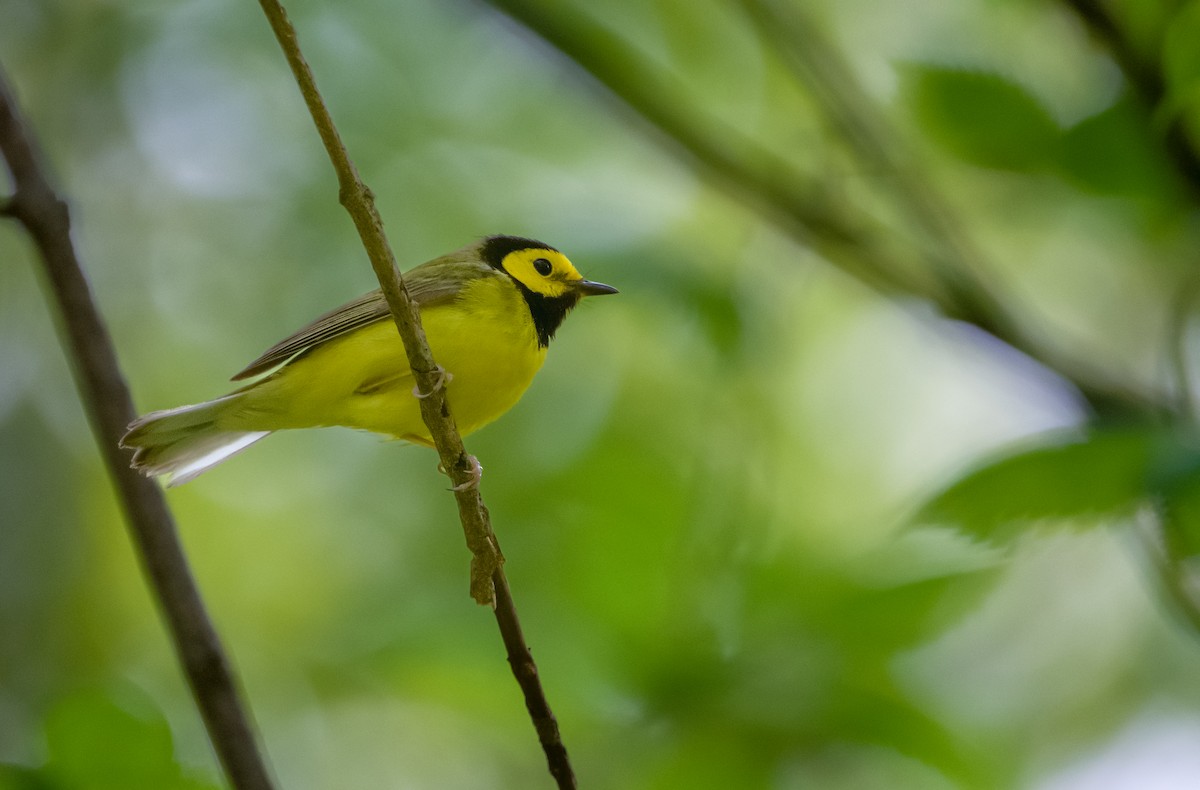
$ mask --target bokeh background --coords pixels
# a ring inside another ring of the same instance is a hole
[[[1200,786],[1200,647],[1189,559],[1197,545],[1193,383],[1198,248],[1195,114],[1200,100],[1200,3],[1169,0],[690,1],[318,3],[289,4],[307,56],[406,267],[496,231],[539,237],[565,250],[587,277],[619,286],[622,295],[585,304],[566,322],[534,387],[506,418],[471,438],[525,628],[584,788],[989,788],[1173,790]],[[141,409],[163,408],[223,394],[227,378],[276,339],[374,284],[317,138],[257,4],[227,0],[6,0],[0,8],[0,56],[74,211],[75,237]],[[490,615],[467,597],[467,556],[451,497],[429,451],[336,429],[276,436],[170,495],[199,581],[241,675],[280,788],[531,788],[552,786]],[[30,243],[13,223],[0,224],[0,788],[215,788],[223,783],[132,551],[76,396]]]

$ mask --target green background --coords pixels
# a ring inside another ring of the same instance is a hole
[[[817,60],[844,63],[883,130],[884,161],[862,155],[811,83],[797,78],[740,3],[625,0],[532,4],[646,94],[652,107],[717,140],[812,213],[833,212],[876,241],[880,266],[932,267],[934,242],[914,223],[898,172],[922,184],[947,224],[968,240],[1030,343],[1166,406],[1096,420],[1069,378],[964,323],[943,319],[921,294],[881,294],[708,169],[526,27],[486,2],[300,2],[288,8],[337,123],[377,202],[403,268],[497,232],[539,237],[565,251],[585,276],[620,287],[622,295],[586,303],[566,321],[534,386],[512,413],[466,442],[486,469],[483,484],[524,626],[583,788],[1191,788],[1200,784],[1200,645],[1186,615],[1198,508],[1189,369],[1197,338],[1191,311],[1200,238],[1195,195],[1160,142],[1174,128],[1189,146],[1200,95],[1200,2],[1114,2],[1108,6],[1138,58],[1166,80],[1155,107],[1136,101],[1110,53],[1063,3],[1034,0],[797,2],[828,49]],[[222,395],[229,376],[284,334],[374,285],[314,130],[256,3],[223,1],[6,0],[0,10],[0,57],[71,205],[77,243],[141,410],[164,408]],[[531,788],[552,786],[490,614],[467,597],[468,552],[431,452],[332,428],[276,436],[170,495],[201,588],[237,665],[280,788]],[[18,226],[4,222],[0,239],[0,788],[216,788],[222,781],[127,538],[56,337],[38,261]],[[1164,571],[1155,535],[1171,548]]]

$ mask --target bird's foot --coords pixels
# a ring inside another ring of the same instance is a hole
[[[413,396],[419,399],[424,399],[429,397],[452,381],[454,377],[454,375],[437,364],[435,371],[437,375],[437,379],[432,389],[428,392],[422,393],[419,389],[419,385],[414,385],[412,392]]]
[[[470,468],[468,473],[469,477],[466,481],[458,485],[452,486],[451,490],[456,492],[469,490],[474,488],[478,488],[482,477],[483,468],[476,457],[470,454],[466,455]],[[449,476],[451,475],[440,462],[438,465],[438,471]]]

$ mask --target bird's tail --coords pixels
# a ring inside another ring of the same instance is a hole
[[[170,475],[169,487],[185,483],[268,435],[271,431],[248,431],[223,427],[220,420],[235,400],[243,396],[242,391],[206,402],[150,413],[133,421],[119,445],[135,450],[131,466],[147,476]]]

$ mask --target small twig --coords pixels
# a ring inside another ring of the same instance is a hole
[[[90,288],[70,239],[70,223],[66,203],[53,191],[29,129],[20,116],[14,95],[0,70],[0,149],[11,171],[15,192],[2,211],[24,225],[39,251],[58,308],[59,324],[80,396],[124,512],[139,559],[148,577],[213,745],[230,783],[239,790],[269,790],[272,786],[265,763],[256,745],[253,729],[238,694],[235,677],[188,566],[174,521],[158,485],[130,469],[128,454],[118,448],[118,441],[135,415],[129,389],[121,373],[111,339],[91,296]]]
[[[472,553],[471,592],[477,602],[492,606],[507,651],[509,663],[522,691],[552,775],[560,788],[576,788],[575,778],[557,724],[544,693],[534,661],[526,643],[502,565],[503,559],[478,487],[470,483],[479,463],[466,451],[449,409],[444,386],[440,386],[442,371],[433,358],[421,326],[419,311],[408,295],[368,187],[362,181],[347,152],[298,45],[296,32],[279,0],[259,0],[286,57],[339,179],[340,199],[354,221],[387,301],[421,394],[419,401],[423,418],[433,438],[443,466],[455,484],[453,490],[467,543]]]

